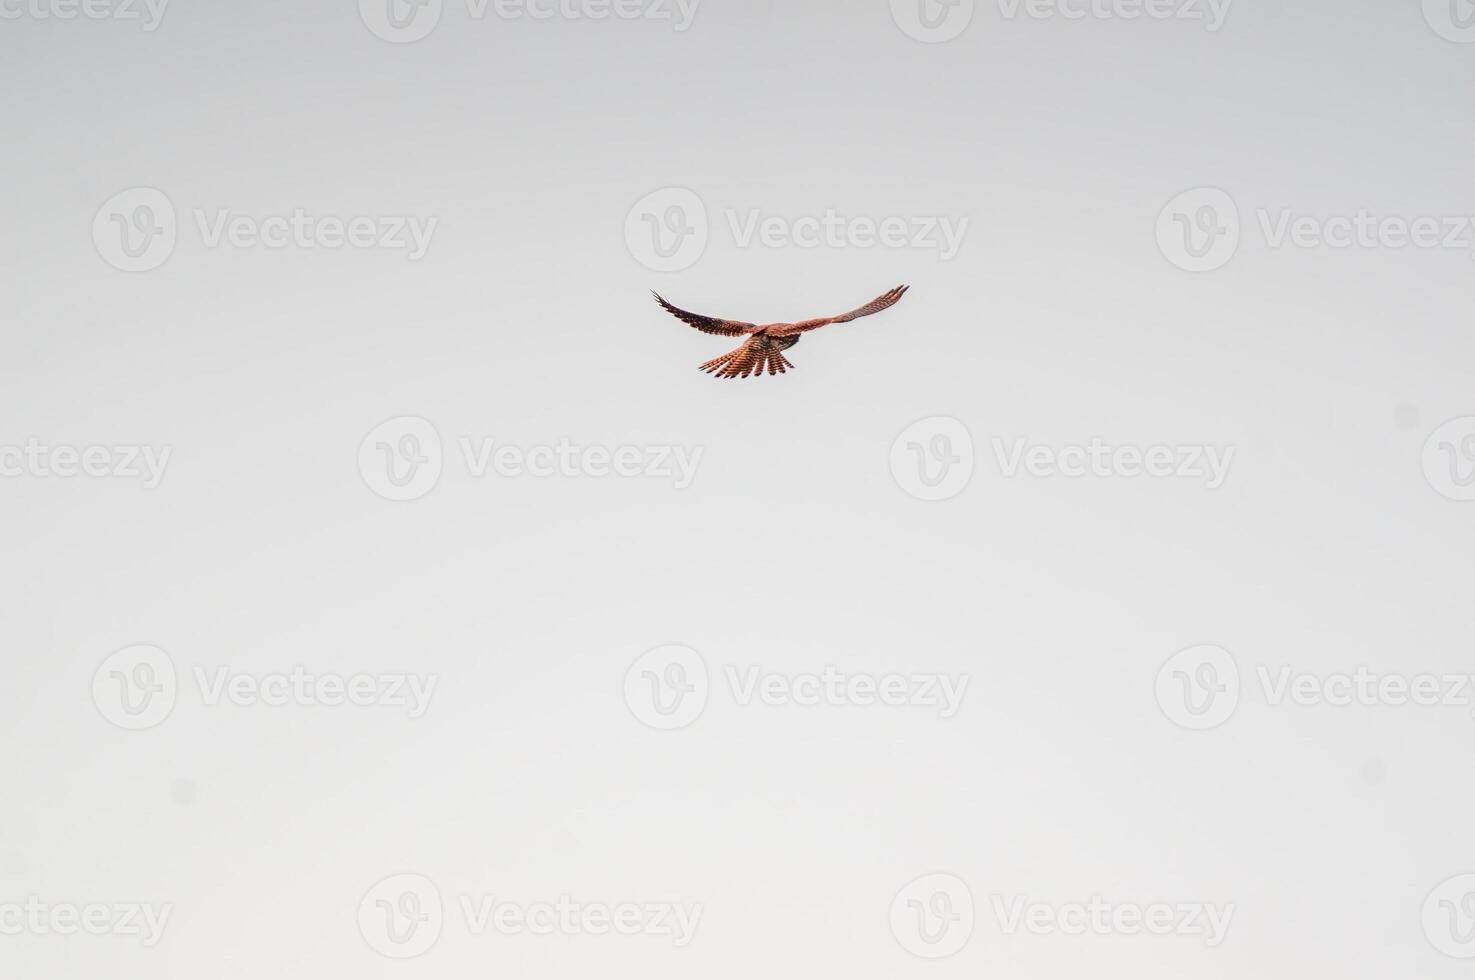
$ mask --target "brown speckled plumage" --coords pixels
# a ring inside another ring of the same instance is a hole
[[[675,307],[658,294],[653,293],[660,306],[677,318],[704,333],[727,336],[749,336],[742,345],[730,352],[700,365],[702,370],[720,377],[729,378],[780,374],[795,366],[781,353],[799,343],[799,334],[831,324],[847,322],[883,311],[896,303],[910,288],[904,285],[893,289],[865,305],[842,315],[796,322],[758,325],[741,321],[726,320],[688,312]]]

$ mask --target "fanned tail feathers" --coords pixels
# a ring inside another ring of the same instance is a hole
[[[736,349],[701,365],[700,369],[717,377],[730,378],[780,374],[795,366],[783,356],[782,349],[793,344],[786,344],[782,347],[767,336],[754,335]]]

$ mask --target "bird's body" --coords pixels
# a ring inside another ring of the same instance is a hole
[[[705,333],[727,336],[747,335],[748,339],[735,350],[701,365],[701,370],[726,378],[785,373],[794,366],[782,353],[797,344],[801,334],[834,323],[847,322],[885,310],[896,303],[910,287],[900,286],[884,294],[866,305],[839,316],[786,323],[754,324],[741,321],[726,320],[688,312],[673,306],[658,294],[653,294],[662,308],[684,322]]]

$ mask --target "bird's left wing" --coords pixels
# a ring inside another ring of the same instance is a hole
[[[755,324],[738,321],[719,319],[682,310],[672,305],[657,293],[651,292],[661,307],[677,318],[703,332],[716,335],[735,336],[752,333],[757,329]]]
[[[847,322],[883,311],[896,304],[911,287],[904,285],[893,289],[863,306],[839,316],[803,321],[793,324],[781,333],[788,334],[810,331],[830,324]]]

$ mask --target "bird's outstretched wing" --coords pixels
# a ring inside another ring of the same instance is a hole
[[[779,332],[782,335],[805,332],[835,323],[847,322],[883,311],[897,303],[910,287],[904,285],[895,288],[863,306],[839,316],[815,319],[798,322]]]
[[[651,293],[661,307],[677,318],[705,333],[718,335],[733,336],[748,334],[757,330],[756,325],[745,322],[715,318],[682,310],[672,305],[656,292]]]

